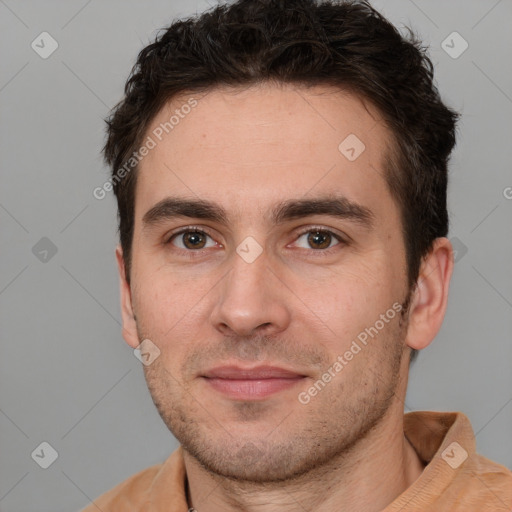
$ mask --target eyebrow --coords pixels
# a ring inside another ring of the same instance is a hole
[[[300,218],[318,215],[325,215],[352,221],[368,229],[373,228],[374,214],[369,208],[349,200],[343,196],[327,196],[308,199],[291,199],[279,203],[271,209],[270,218],[272,223],[277,224]],[[228,216],[226,211],[219,205],[211,201],[198,199],[189,199],[177,197],[167,197],[148,210],[143,217],[143,227],[150,227],[177,217],[195,218],[212,221],[224,225],[228,225]]]

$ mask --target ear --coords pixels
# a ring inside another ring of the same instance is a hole
[[[132,305],[131,289],[126,278],[126,272],[122,249],[119,244],[116,249],[116,257],[118,266],[120,281],[121,312],[123,325],[122,330],[123,337],[128,345],[133,348],[137,348],[140,345],[138,337],[136,323]]]
[[[450,281],[452,274],[454,263],[453,249],[451,243],[447,238],[442,237],[435,240],[431,251],[422,261],[417,282],[411,300],[409,315],[409,322],[406,339],[407,345],[412,349],[421,350],[430,344],[440,329],[446,311]]]

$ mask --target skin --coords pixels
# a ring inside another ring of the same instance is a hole
[[[137,186],[130,286],[126,280],[122,250],[118,247],[124,339],[133,349],[148,338],[160,349],[160,356],[144,369],[149,389],[162,418],[184,448],[189,502],[198,512],[236,511],[381,511],[420,476],[424,467],[402,432],[410,349],[427,347],[439,330],[445,311],[454,258],[448,239],[439,237],[423,263],[408,311],[391,319],[307,405],[298,400],[299,393],[308,390],[364,330],[395,304],[403,304],[408,294],[405,252],[399,210],[384,181],[383,158],[393,138],[374,108],[353,95],[326,87],[305,88],[265,84],[240,90],[216,89],[196,98],[199,104],[141,161]],[[296,385],[260,400],[235,400],[216,391],[202,376],[208,369],[226,364],[280,366],[305,376]],[[322,197],[335,193],[371,211],[372,225],[320,213],[274,223],[268,213],[281,201]],[[226,211],[227,224],[198,218],[170,217],[151,224],[143,221],[145,214],[168,196],[213,201]],[[352,163],[338,150],[339,144],[352,132],[365,144],[365,151]],[[250,264],[235,250],[250,235],[262,248],[262,253]],[[148,134],[191,97],[174,98],[152,121]],[[190,238],[171,234],[188,226],[205,231],[199,249],[191,248]],[[308,237],[315,229],[330,230],[318,243]]]

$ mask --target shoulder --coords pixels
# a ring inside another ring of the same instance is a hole
[[[422,461],[427,464],[422,474],[402,496],[397,499],[389,510],[425,510],[459,512],[480,511],[485,510],[512,512],[512,470],[477,453],[475,436],[469,418],[460,412],[416,411],[404,415],[404,432]]]
[[[149,499],[149,491],[155,478],[163,464],[158,464],[147,468],[133,475],[96,499],[80,512],[98,512],[99,509],[103,512],[142,512]]]
[[[455,498],[474,507],[478,505],[482,506],[481,510],[485,510],[492,505],[492,510],[508,512],[512,510],[512,471],[502,465],[475,453],[468,458],[467,464],[461,465],[461,470],[458,474],[448,492]]]

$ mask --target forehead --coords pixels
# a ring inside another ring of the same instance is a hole
[[[153,140],[154,146],[140,163],[136,197],[136,217],[145,214],[142,210],[159,202],[169,194],[208,199],[219,202],[228,201],[233,211],[247,211],[251,206],[255,215],[287,197],[341,192],[351,201],[380,204],[386,209],[392,207],[384,176],[383,162],[392,138],[376,109],[353,94],[322,86],[309,88],[267,84],[241,89],[214,89],[205,94],[183,94],[167,103],[154,118],[145,135]]]

